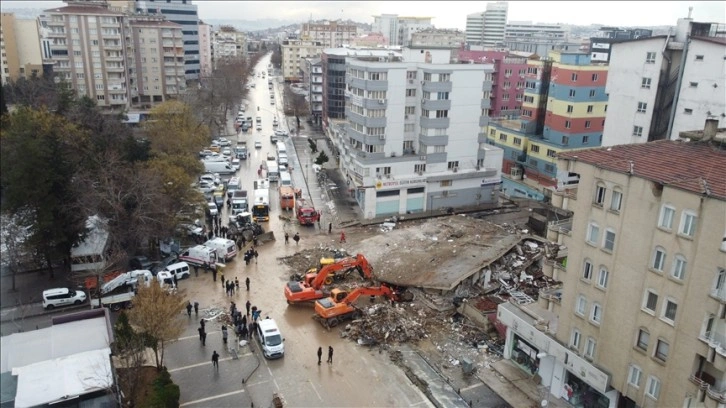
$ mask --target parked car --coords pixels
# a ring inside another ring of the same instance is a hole
[[[235,171],[239,170],[240,166],[240,160],[239,158],[236,158],[232,159],[231,165]]]
[[[222,155],[228,157],[230,157],[232,154],[231,149],[227,147],[225,147],[222,151]]]
[[[261,149],[262,147],[262,143],[258,141],[254,143],[254,145],[256,149]]]
[[[278,137],[286,136],[287,134],[287,132],[283,130],[279,129],[277,129],[274,131],[274,135]],[[275,142],[272,143],[276,143],[277,140],[277,138]],[[272,142],[272,139],[271,140]]]
[[[60,306],[79,305],[86,301],[86,294],[82,291],[77,291],[67,288],[55,288],[53,289],[49,289],[42,292],[42,302],[43,308],[49,310]]]
[[[213,217],[218,215],[219,213],[218,208],[215,202],[212,201],[207,203],[207,212],[210,217]]]
[[[132,270],[147,270],[151,269],[152,263],[146,256],[134,256],[129,261],[129,268]]]
[[[277,131],[275,131],[275,134],[271,135],[270,138],[270,142],[274,144],[276,144],[278,141]]]
[[[199,158],[203,159],[204,158],[208,156],[213,154],[213,152],[212,151],[207,149],[208,150],[203,150],[199,152]]]
[[[227,146],[231,146],[231,141],[224,137],[220,137],[222,138],[219,138],[219,142],[220,146],[224,147]]]
[[[256,126],[256,130],[259,131],[263,130],[262,129],[262,125],[260,124],[259,124]]]

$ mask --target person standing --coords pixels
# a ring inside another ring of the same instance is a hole
[[[234,284],[235,284],[235,288],[238,293],[239,290],[239,281],[237,277],[235,277]]]
[[[193,307],[190,301],[189,300],[186,306],[186,309],[189,317],[191,317],[191,312]]]
[[[329,222],[328,229],[328,233],[331,234],[332,232],[332,222]]]
[[[321,365],[321,361],[322,355],[323,354],[322,347],[319,347],[317,351],[318,363],[318,365]]]
[[[202,328],[202,345],[205,346],[206,344],[206,340],[207,334]]]
[[[220,272],[220,276],[222,285],[222,288],[225,288],[226,281],[224,277],[224,273],[222,272]]]
[[[285,232],[284,237],[284,242],[286,245],[289,244],[289,236],[288,232]]]
[[[246,289],[248,292],[250,288],[250,280],[248,276],[245,281]]]
[[[300,237],[298,232],[296,232],[293,238],[293,239],[296,243],[296,245],[298,245],[300,240]]]
[[[228,330],[226,325],[223,325],[221,331],[222,329],[222,335],[223,343],[226,344],[227,344],[228,336]],[[333,355],[331,354],[330,354],[331,356]]]
[[[202,319],[200,319],[200,327],[202,330],[203,332],[205,329],[205,321],[202,317]]]
[[[257,248],[253,248],[253,255],[255,260],[255,264],[257,264],[258,253],[256,249]]]
[[[195,315],[198,315],[199,306],[199,302],[195,301],[194,303],[194,307]]]
[[[327,363],[332,364],[333,362],[333,354],[334,350],[332,346],[329,346],[328,351],[328,356]]]
[[[213,281],[216,282],[217,278],[217,270],[216,268],[212,268]]]
[[[200,342],[201,340],[202,342],[204,330],[204,326],[202,325],[198,328]]]
[[[245,314],[250,315],[251,302],[248,300],[245,305],[246,307],[246,311],[247,313]]]
[[[219,358],[219,354],[214,349],[212,356],[213,368],[216,368],[218,371],[219,365],[218,367]]]
[[[341,231],[340,242],[341,243],[346,243],[346,236],[344,231],[345,230]]]

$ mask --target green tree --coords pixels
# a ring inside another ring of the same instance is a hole
[[[114,326],[114,335],[113,352],[116,359],[115,363],[119,379],[119,384],[130,406],[136,406],[139,396],[139,392],[142,387],[141,380],[141,376],[142,368],[145,364],[145,337],[142,333],[138,333],[131,325],[125,312],[121,312]]]
[[[209,142],[209,130],[207,126],[197,120],[190,106],[180,101],[173,100],[157,105],[150,113],[150,119],[143,123],[150,145],[152,155],[161,157],[170,156],[194,156]]]
[[[319,154],[316,158],[314,162],[315,164],[322,165],[330,160],[329,159],[329,158],[325,152],[321,150]]]

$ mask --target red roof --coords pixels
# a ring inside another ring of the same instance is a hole
[[[726,200],[726,151],[722,145],[720,149],[713,143],[662,140],[640,144],[621,145],[603,148],[573,151],[559,154],[557,158],[588,163],[599,168],[624,174],[629,172],[632,164],[632,175],[698,194],[705,194],[706,190],[710,190],[710,196],[722,200]]]

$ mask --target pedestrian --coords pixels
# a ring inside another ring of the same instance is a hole
[[[254,247],[253,249],[253,254],[255,261],[256,265],[257,263],[258,253],[256,249]]]
[[[190,301],[189,300],[186,306],[187,312],[189,317],[191,317],[191,312],[193,307]]]
[[[318,365],[321,365],[321,361],[322,355],[323,354],[322,347],[319,347],[317,351],[318,363]]]
[[[226,325],[223,325],[222,328],[222,335],[223,343],[226,344],[227,344],[228,336],[228,330]],[[332,359],[332,352],[331,350],[329,359]],[[328,361],[331,362],[333,361]]]
[[[194,307],[195,315],[198,315],[199,306],[199,302],[195,301],[194,303]]]
[[[193,264],[195,272],[195,276],[198,277],[198,265],[195,264],[194,266]]]
[[[202,331],[202,345],[205,346],[206,344],[206,339],[207,333],[204,331]]]
[[[331,234],[332,232],[332,222],[329,222],[328,229],[328,233]]]
[[[246,311],[247,313],[245,314],[250,315],[251,302],[248,300],[245,305],[246,307]]]
[[[213,277],[213,281],[216,282],[217,276],[217,272],[216,268],[213,268],[212,271]]]
[[[246,245],[246,238],[243,234],[241,238],[242,243],[242,247],[245,247]]]
[[[198,328],[199,336],[200,341],[202,341],[204,331],[204,327],[203,325]]]
[[[243,339],[247,339],[248,337],[248,329],[246,324],[242,324],[241,327],[240,334]]]
[[[220,277],[223,289],[225,286],[226,281],[224,277],[224,273],[222,272],[220,272]]]
[[[286,245],[289,244],[289,236],[288,232],[285,232],[284,237],[284,242]]]
[[[177,288],[178,286],[178,279],[176,274],[174,274],[173,277],[173,282],[174,288]]]
[[[235,288],[238,293],[239,289],[239,281],[237,277],[235,277],[235,282],[234,280],[235,286]]]
[[[253,241],[253,246],[258,246],[258,236],[257,234],[253,234],[252,243]]]
[[[332,364],[333,362],[333,354],[334,350],[332,346],[329,346],[328,351],[328,358],[327,363]]]
[[[319,216],[320,218],[320,214],[318,212],[318,217],[317,222],[318,228],[319,230],[323,229],[321,227],[321,222]]]
[[[214,349],[212,356],[213,368],[216,368],[218,371],[219,365],[218,367],[219,358],[219,354]]]
[[[205,321],[203,317],[201,320],[200,318],[200,327],[203,332],[205,328]]]
[[[243,244],[242,246],[242,241],[243,240],[239,239],[238,238],[236,243],[238,248],[238,251],[241,251]]]
[[[293,238],[293,239],[296,243],[296,245],[298,245],[300,240],[300,237],[298,232],[296,232]]]
[[[342,232],[341,230],[340,243],[346,243],[346,238],[344,230]]]
[[[240,322],[243,326],[246,326],[247,324],[247,315],[241,317]],[[248,313],[249,315],[249,312]]]
[[[250,280],[248,276],[245,280],[246,290],[249,291],[250,285]]]

